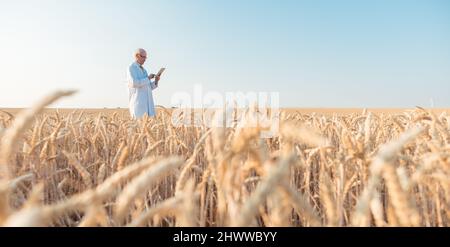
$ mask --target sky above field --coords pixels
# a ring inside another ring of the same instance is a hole
[[[185,92],[193,95],[195,85],[199,84],[204,92],[279,92],[280,106],[285,107],[411,107],[418,106],[450,107],[450,0],[351,0],[270,1],[266,0],[232,1],[180,0],[156,1],[72,0],[9,1],[1,0],[0,5],[0,107],[27,107],[47,93],[57,89],[79,89],[78,95],[58,101],[53,107],[127,107],[126,68],[133,61],[132,52],[139,47],[147,49],[149,57],[145,67],[154,74],[161,66],[167,68],[158,89],[153,91],[156,104],[170,106],[172,96],[177,92]]]

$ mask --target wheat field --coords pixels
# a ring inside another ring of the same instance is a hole
[[[15,112],[0,110],[0,226],[450,226],[450,115],[445,111],[430,111],[419,107],[400,111],[385,111],[355,110],[339,114],[301,111],[293,109],[281,111],[279,137],[260,138],[261,127],[247,127],[209,128],[205,126],[186,126],[176,127],[171,124],[171,110],[159,107],[157,117],[132,120],[126,111],[110,110],[93,112],[48,110],[44,108],[62,97],[72,95],[73,91],[60,91],[49,95],[30,108]],[[251,109],[244,114],[253,114]]]

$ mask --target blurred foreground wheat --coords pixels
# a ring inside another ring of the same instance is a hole
[[[118,113],[89,116],[80,111],[41,113],[46,106],[59,98],[74,92],[56,92],[34,106],[14,116],[0,110],[0,225],[7,226],[450,226],[450,117],[444,112],[438,116],[420,107],[400,114],[373,114],[367,111],[339,116],[282,112],[280,118],[280,137],[259,139],[261,128],[216,128],[184,126],[173,127],[170,110],[160,109],[156,118],[144,118],[136,121]]]

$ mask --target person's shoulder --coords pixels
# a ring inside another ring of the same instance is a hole
[[[138,66],[136,62],[131,63],[128,67],[128,69],[137,68],[138,68]]]

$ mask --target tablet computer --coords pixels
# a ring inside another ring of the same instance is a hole
[[[161,68],[157,74],[157,76],[161,76],[161,75],[165,70],[165,68]]]

